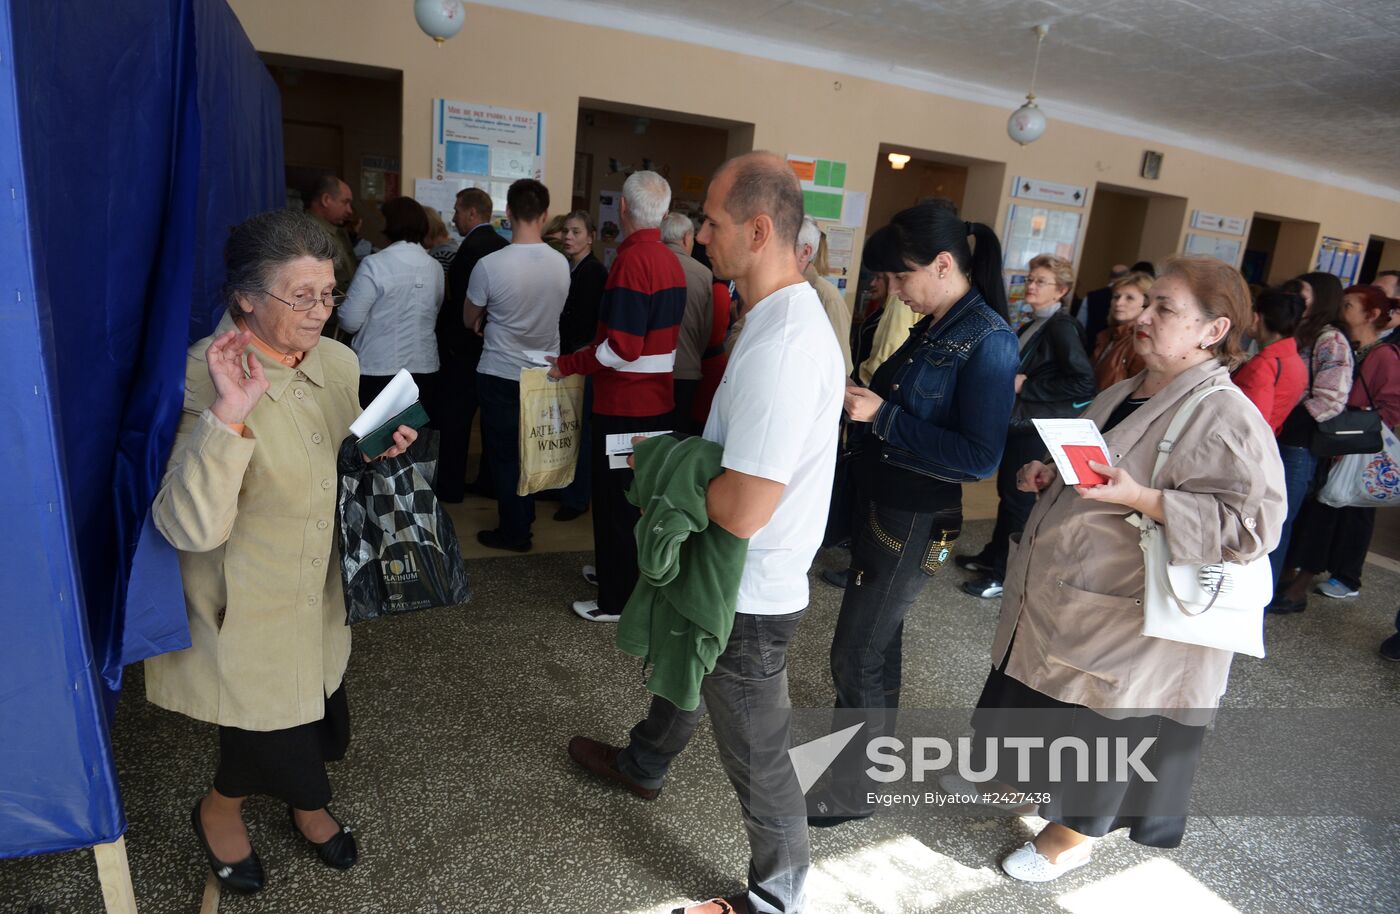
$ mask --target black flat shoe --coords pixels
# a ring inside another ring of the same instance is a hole
[[[297,824],[295,817],[295,810],[289,806],[289,817],[293,831],[314,847],[323,863],[331,867],[342,870],[348,869],[354,865],[358,858],[357,845],[350,828],[342,824],[327,810],[327,814],[335,821],[340,830],[327,841],[317,844],[306,837]]]
[[[225,863],[216,857],[209,845],[203,828],[200,814],[202,799],[196,801],[192,810],[192,825],[210,866],[221,887],[239,894],[250,895],[262,890],[265,883],[265,875],[260,859],[254,849],[247,858],[235,863]]]

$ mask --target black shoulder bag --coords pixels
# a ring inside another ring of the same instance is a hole
[[[1318,423],[1312,439],[1310,449],[1314,455],[1324,458],[1358,454],[1372,454],[1380,452],[1383,448],[1381,415],[1374,409],[1374,402],[1361,370],[1360,360],[1355,368],[1353,383],[1360,380],[1371,408],[1363,409],[1348,407],[1335,417]]]

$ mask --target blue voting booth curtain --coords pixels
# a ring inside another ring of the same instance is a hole
[[[175,554],[148,526],[148,511],[180,417],[186,347],[213,327],[219,308],[222,245],[232,224],[283,202],[280,106],[275,86],[224,0],[68,0],[58,3],[0,0],[0,375],[0,455],[7,470],[0,552],[0,857],[77,848],[116,839],[125,829],[107,731],[124,664],[189,644]]]

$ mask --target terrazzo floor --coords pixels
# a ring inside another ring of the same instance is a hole
[[[270,879],[260,896],[223,898],[226,914],[564,914],[659,914],[689,900],[742,889],[748,852],[736,802],[707,727],[677,760],[661,798],[649,804],[593,781],[571,766],[563,747],[578,732],[620,743],[647,705],[638,662],[614,648],[612,626],[583,623],[568,610],[567,601],[591,595],[578,570],[587,552],[469,560],[474,597],[470,604],[359,627],[347,679],[355,732],[347,759],[331,768],[337,815],[355,828],[363,857],[344,874],[325,868],[286,827],[285,814],[270,801],[250,800],[247,819]],[[1096,846],[1093,863],[1045,886],[1019,884],[1000,874],[996,862],[1039,828],[1034,818],[947,818],[901,815],[812,832],[814,867],[809,883],[809,914],[860,912],[1135,912],[1339,914],[1400,911],[1400,818],[1196,817],[1181,849],[1156,852],[1114,835]],[[131,668],[113,738],[130,826],[126,839],[141,912],[195,914],[207,871],[188,822],[188,806],[206,787],[215,762],[214,729],[145,703],[141,670]],[[1315,597],[1307,613],[1268,620],[1268,659],[1237,658],[1227,702],[1235,707],[1400,707],[1400,665],[1381,661],[1374,649],[1392,630],[1400,574],[1370,565],[1360,598],[1344,602]],[[905,706],[970,707],[985,678],[997,605],[960,594],[961,573],[950,566],[930,584],[905,625]],[[104,909],[91,853],[73,852],[0,863],[0,913],[97,914]],[[827,655],[841,595],[813,577],[811,606],[790,652],[791,699],[797,707],[827,707],[831,699]],[[979,548],[991,522],[968,523],[963,548]]]

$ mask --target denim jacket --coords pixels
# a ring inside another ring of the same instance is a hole
[[[890,357],[897,365],[886,397],[869,427],[878,441],[882,463],[952,482],[964,482],[989,477],[997,471],[1007,436],[1008,422],[1015,398],[1014,381],[1018,363],[1018,339],[1006,322],[989,307],[975,286],[936,323],[927,316],[911,330],[909,340]]]

